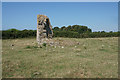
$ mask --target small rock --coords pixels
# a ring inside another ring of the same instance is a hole
[[[50,46],[53,46],[55,44],[52,42],[51,41]]]
[[[34,75],[39,75],[39,72],[35,72]]]
[[[11,46],[14,46],[14,44],[11,44]]]
[[[83,74],[83,72],[80,73]]]
[[[104,47],[104,45],[101,46]]]
[[[84,44],[83,46],[85,47],[87,45]]]
[[[61,47],[64,48],[64,46]]]
[[[55,46],[54,46],[55,48],[57,47]]]
[[[78,43],[77,41],[77,45],[80,45],[79,41]]]
[[[79,55],[79,53],[76,54]]]

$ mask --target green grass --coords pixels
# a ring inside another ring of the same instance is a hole
[[[59,44],[55,46],[50,46],[46,44],[41,48],[37,46],[36,39],[29,38],[17,39],[11,39],[3,40],[2,43],[3,50],[2,59],[2,65],[3,69],[2,74],[3,78],[13,77],[16,78],[99,78],[117,78],[118,74],[118,39],[119,38],[115,37],[108,38],[110,37],[106,38],[78,38],[80,39],[72,38],[53,38],[54,43],[55,42],[59,42]],[[11,46],[11,44],[14,44],[14,46]]]

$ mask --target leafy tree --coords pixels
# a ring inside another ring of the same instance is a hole
[[[65,26],[61,27],[60,31],[61,30],[62,31],[66,30],[66,27]]]
[[[55,31],[59,31],[59,27],[54,27],[53,30]]]

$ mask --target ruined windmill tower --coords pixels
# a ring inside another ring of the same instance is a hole
[[[53,32],[52,31],[52,27],[50,23],[50,21],[48,17],[44,15],[37,15],[37,40],[38,44],[41,44],[44,39],[47,38],[52,38]]]

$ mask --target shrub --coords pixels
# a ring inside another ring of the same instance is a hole
[[[33,48],[38,48],[38,46],[33,46]]]
[[[32,48],[29,46],[29,45],[25,47],[27,48]]]
[[[46,47],[46,43],[41,44]]]

